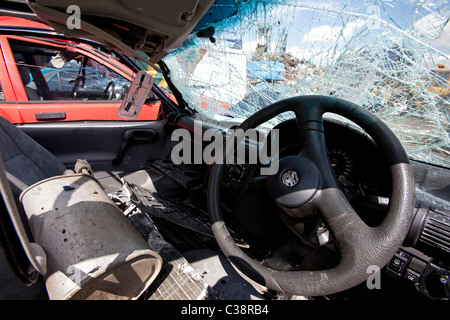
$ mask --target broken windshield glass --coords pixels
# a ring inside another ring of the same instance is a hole
[[[315,94],[335,96],[358,104],[374,113],[388,124],[402,142],[410,156],[415,159],[444,166],[450,167],[449,109],[450,39],[449,20],[450,6],[444,1],[438,0],[434,2],[409,0],[338,1],[330,2],[277,0],[255,1],[216,1],[217,9],[236,4],[238,10],[234,16],[214,24],[216,32],[212,40],[190,36],[181,47],[164,59],[172,72],[172,79],[180,90],[191,107],[212,117],[225,116],[244,118],[278,100],[294,96]],[[280,122],[291,115],[283,115],[273,121]]]

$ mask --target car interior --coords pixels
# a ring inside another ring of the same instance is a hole
[[[3,250],[0,279],[8,279],[1,290],[1,299],[57,299],[225,300],[448,300],[450,293],[450,171],[448,167],[410,158],[400,140],[382,120],[359,105],[332,95],[300,95],[279,100],[241,120],[229,117],[223,121],[209,118],[189,108],[174,84],[163,58],[185,41],[213,5],[212,0],[168,1],[72,1],[36,0],[26,2],[29,10],[59,33],[69,37],[89,38],[120,57],[137,74],[135,59],[161,70],[176,101],[171,99],[155,84],[150,91],[162,104],[156,121],[104,121],[42,122],[15,124],[0,116],[1,245]],[[195,161],[175,163],[172,156],[180,142],[173,135],[181,130],[189,135],[188,146],[204,155],[211,141],[196,137],[210,130],[219,132],[221,146],[233,154],[232,163]],[[238,162],[237,149],[242,147],[247,155],[266,147],[275,136],[279,142],[277,157],[278,171],[270,176],[259,173],[268,163]],[[81,29],[69,29],[65,22],[70,15],[65,9],[74,3],[82,9]],[[81,96],[86,99],[123,90],[120,100],[132,84],[112,89],[108,87],[82,91]],[[257,129],[267,134],[263,141],[226,135],[230,131]],[[287,112],[295,116],[266,130],[263,124]],[[32,72],[19,65],[23,84],[29,83]],[[17,50],[50,55],[55,53],[17,46]],[[40,94],[38,83],[34,90],[26,86],[29,99]],[[333,113],[339,117],[325,117],[325,113]]]

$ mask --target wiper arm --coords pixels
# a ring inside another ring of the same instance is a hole
[[[189,115],[193,115],[195,112],[194,110],[190,108],[184,99],[181,92],[178,89],[173,83],[171,80],[170,74],[170,70],[169,69],[163,60],[159,60],[158,64],[167,83],[169,87],[169,88],[175,97],[182,112],[183,112]]]

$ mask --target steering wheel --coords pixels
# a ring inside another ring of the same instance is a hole
[[[243,122],[238,128],[245,130],[253,128],[284,112],[291,111],[295,113],[301,148],[300,154],[280,159],[277,173],[268,177],[266,181],[268,190],[275,202],[290,216],[297,217],[314,214],[320,214],[332,232],[340,254],[340,260],[336,266],[328,270],[306,271],[282,271],[268,268],[246,255],[234,242],[228,231],[221,212],[220,193],[222,177],[225,165],[217,163],[213,165],[208,184],[208,210],[214,235],[223,253],[234,265],[250,278],[270,289],[283,293],[310,296],[326,295],[342,291],[357,285],[368,279],[372,274],[368,268],[373,265],[381,268],[387,264],[401,245],[407,234],[413,217],[415,198],[415,184],[411,166],[404,148],[391,130],[374,115],[353,103],[330,96],[300,96],[278,101],[255,113]],[[386,158],[390,167],[392,184],[392,192],[387,214],[382,223],[375,227],[370,227],[362,221],[338,186],[328,158],[323,129],[323,115],[327,111],[343,116],[357,124],[369,134]],[[224,146],[226,154],[232,154],[233,145],[227,141]]]
[[[101,100],[109,100],[113,99],[115,91],[115,85],[114,81],[109,81],[104,90],[102,95]],[[109,95],[108,93],[109,90]]]

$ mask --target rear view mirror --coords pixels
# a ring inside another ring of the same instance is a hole
[[[154,78],[150,76],[146,71],[140,70],[136,75],[117,113],[118,116],[125,119],[134,120],[137,118],[142,107],[145,102],[154,83]]]

